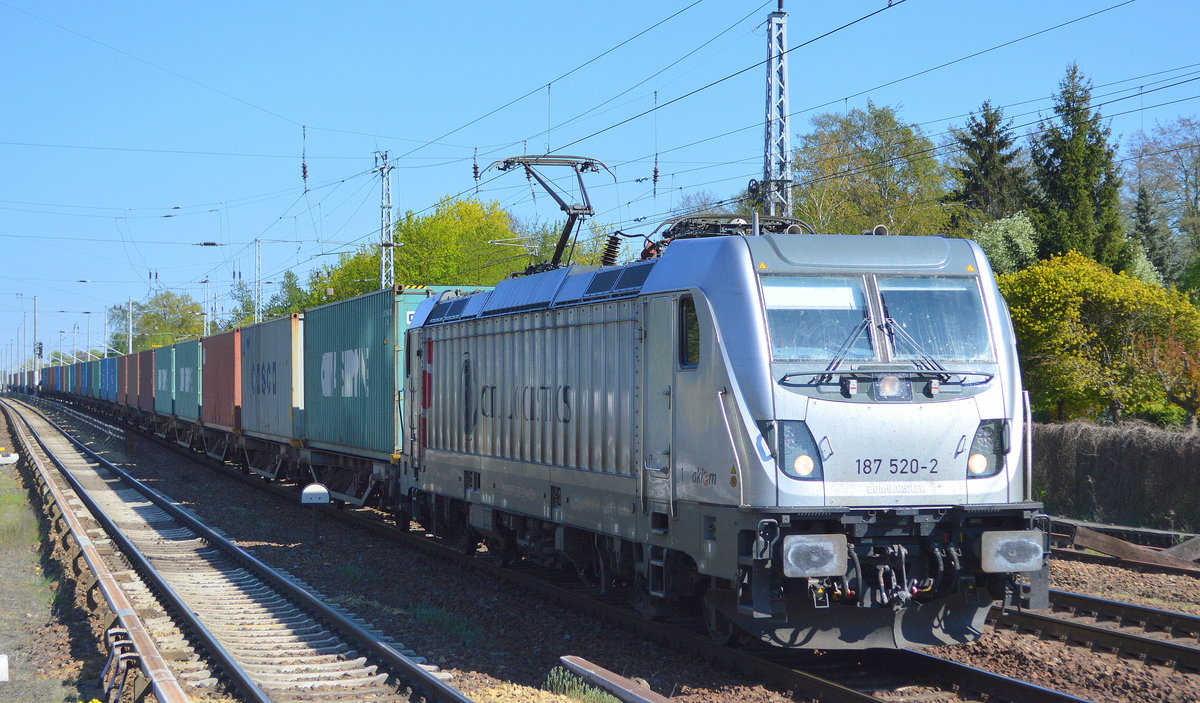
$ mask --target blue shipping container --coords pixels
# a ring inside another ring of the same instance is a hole
[[[118,357],[109,357],[101,360],[100,398],[115,403],[117,399],[117,385],[118,375],[117,373]]]

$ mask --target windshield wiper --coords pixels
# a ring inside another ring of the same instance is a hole
[[[831,379],[833,374],[845,359],[850,350],[869,325],[869,317],[864,317],[849,334],[847,338],[840,346],[833,359],[822,373],[811,380],[809,384],[819,384]],[[792,378],[809,374],[813,372],[788,372],[779,378],[778,382],[783,383]]]
[[[950,376],[945,367],[935,359],[901,326],[891,317],[886,317],[882,326],[892,339],[893,349],[896,345],[895,341],[897,337],[906,342],[916,354],[916,359],[910,360],[918,369],[936,373],[940,380],[947,382]]]
[[[833,375],[847,357],[851,349],[868,326],[871,318],[864,316],[841,345],[833,358],[827,366],[822,374],[815,378],[813,382],[819,384],[832,379]],[[781,381],[787,379],[787,374]]]

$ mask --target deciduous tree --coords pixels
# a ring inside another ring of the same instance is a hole
[[[1016,272],[1034,264],[1037,260],[1036,234],[1028,217],[1023,212],[1008,217],[984,223],[978,226],[970,236],[982,246],[996,275]]]
[[[941,204],[945,194],[945,171],[935,156],[936,148],[918,126],[902,123],[894,108],[869,102],[866,109],[855,109],[845,113],[825,113],[812,118],[813,132],[800,137],[800,143],[794,154],[795,187],[793,193],[794,213],[822,233],[858,233],[884,223],[893,233],[925,235],[943,231],[947,220]]]
[[[1140,338],[1163,334],[1173,326],[1195,325],[1197,310],[1182,293],[1119,274],[1075,252],[1068,252],[1016,273],[1000,277],[999,284],[1011,310],[1026,385],[1038,409],[1061,420],[1105,415],[1119,421],[1126,411],[1161,400],[1163,392],[1158,380],[1145,372],[1135,359]]]
[[[133,328],[133,350],[137,351],[153,347],[170,345],[176,341],[199,336],[203,330],[202,306],[187,294],[179,294],[169,291],[162,291],[141,302],[134,302],[132,306]],[[110,337],[109,344],[116,350],[124,354],[127,341],[127,307],[117,306],[108,310],[109,328],[115,330]]]

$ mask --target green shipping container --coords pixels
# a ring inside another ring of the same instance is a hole
[[[451,290],[478,290],[474,287],[455,286],[404,287],[398,286],[306,310],[303,335],[304,397],[303,437],[306,446],[387,461],[399,456],[402,446],[401,406],[404,377],[404,334],[413,313],[426,298]]]
[[[89,388],[83,393],[89,397],[100,398],[101,366],[101,359],[95,359],[87,362],[89,368],[87,376],[89,384]]]
[[[174,414],[178,418],[192,422],[198,422],[200,417],[200,340],[190,340],[174,344]]]
[[[162,416],[171,416],[174,412],[174,391],[175,387],[174,366],[174,347],[163,347],[156,350],[154,355],[153,408],[155,413]]]

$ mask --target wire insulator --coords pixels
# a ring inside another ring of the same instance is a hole
[[[616,265],[621,246],[621,237],[616,234],[608,236],[601,259],[602,266],[611,266]]]

